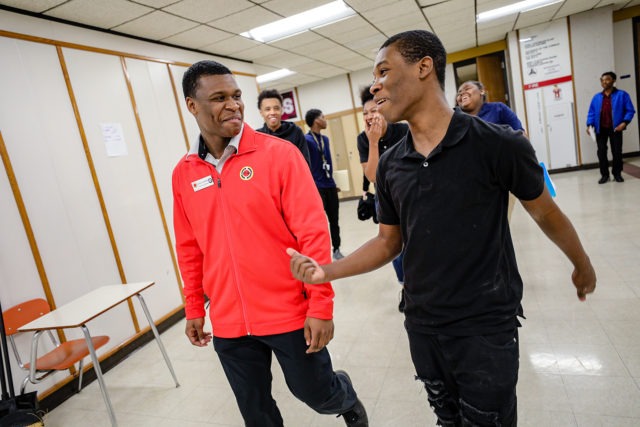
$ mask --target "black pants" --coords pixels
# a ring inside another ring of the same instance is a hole
[[[412,359],[417,373],[416,379],[424,383],[430,404],[438,418],[438,426],[517,426],[517,409],[516,390],[519,362],[519,351],[517,330],[508,332],[482,336],[457,337],[408,332]]]
[[[324,209],[328,219],[332,244],[334,250],[340,248],[341,243],[339,223],[339,202],[337,188],[319,188],[318,190],[322,199]]]
[[[326,348],[319,352],[310,354],[305,353],[306,347],[303,329],[287,333],[267,336],[248,336],[230,339],[214,337],[213,344],[234,394],[246,426],[251,427],[283,427],[283,420],[271,392],[272,375],[271,370],[272,353],[275,355],[282,369],[288,387],[292,394],[317,412],[323,414],[340,414],[348,411],[356,404],[357,396],[352,386],[342,378],[335,375],[329,354]]]
[[[600,172],[602,177],[609,177],[607,150],[607,140],[610,141],[612,156],[612,175],[615,177],[621,176],[623,166],[622,155],[622,144],[623,140],[622,136],[622,132],[616,132],[609,128],[601,128],[600,133],[596,134],[597,150]]]

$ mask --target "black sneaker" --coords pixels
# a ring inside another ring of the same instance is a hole
[[[348,427],[368,427],[368,419],[366,411],[361,401],[358,398],[355,404],[349,411],[338,415],[338,417],[342,416],[345,422]],[[352,384],[351,380],[349,376],[346,371],[340,370],[336,370],[336,375],[340,376],[346,379],[350,385]]]

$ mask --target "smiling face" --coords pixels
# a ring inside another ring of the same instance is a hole
[[[281,122],[283,113],[282,105],[279,99],[275,98],[264,98],[260,104],[260,113],[266,125],[273,131],[277,130],[281,126]]]
[[[189,111],[194,115],[205,141],[210,141],[216,143],[227,140],[239,134],[242,127],[244,107],[241,97],[241,92],[232,74],[223,74],[221,75],[204,75],[199,78],[194,97],[187,97],[186,101]]]
[[[374,95],[374,99],[379,113],[383,115],[387,122],[393,123],[403,120],[408,120],[419,111],[418,104],[424,93],[420,84],[421,76],[421,65],[431,62],[431,58],[427,57],[415,63],[408,63],[392,43],[378,52],[375,62],[373,74],[374,82],[371,87],[371,91]]]
[[[464,82],[458,90],[456,98],[456,103],[464,112],[475,115],[480,109],[484,101],[484,91],[479,88],[474,82]]]
[[[378,110],[376,102],[373,100],[368,100],[363,106],[363,118],[367,126],[371,126],[371,121],[377,112]]]

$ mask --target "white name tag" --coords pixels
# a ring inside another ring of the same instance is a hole
[[[213,179],[210,175],[197,180],[192,182],[191,184],[194,191],[195,192],[199,191],[210,186],[214,185],[214,183]]]

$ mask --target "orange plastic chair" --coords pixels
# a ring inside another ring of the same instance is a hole
[[[82,388],[83,366],[83,359],[91,353],[85,339],[76,339],[59,344],[51,331],[46,331],[55,347],[54,349],[39,357],[37,354],[39,338],[43,331],[35,332],[32,338],[32,354],[30,360],[36,360],[35,369],[28,363],[23,363],[17,348],[14,336],[20,333],[17,329],[51,311],[48,302],[43,299],[33,299],[17,305],[3,312],[5,331],[19,366],[30,373],[22,382],[21,393],[24,393],[27,383],[37,384],[54,372],[69,369],[77,362],[79,374],[78,393]],[[93,345],[96,350],[106,344],[109,340],[109,336],[92,337]]]

